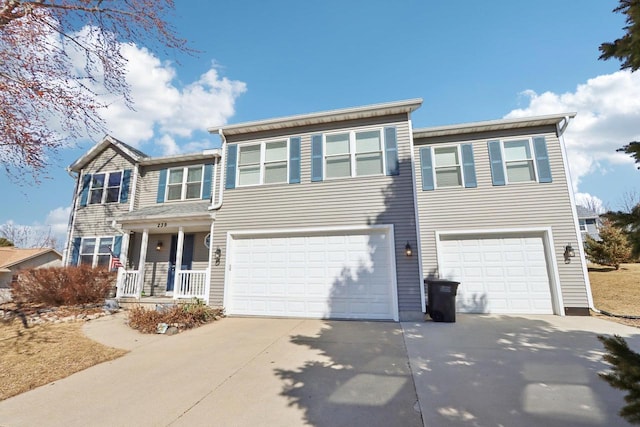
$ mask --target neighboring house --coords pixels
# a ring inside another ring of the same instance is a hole
[[[20,270],[32,268],[40,268],[62,266],[62,255],[54,249],[50,248],[28,249],[23,249],[12,247],[0,247],[0,288],[8,288],[14,278],[18,275]]]
[[[584,237],[588,235],[597,240],[599,239],[599,228],[601,224],[600,216],[595,212],[583,206],[577,205],[576,207],[580,230],[584,241]]]
[[[118,298],[158,297],[200,298],[232,315],[411,320],[423,318],[426,301],[424,279],[436,277],[460,280],[458,310],[470,312],[588,314],[591,299],[582,252],[574,260],[562,258],[566,245],[579,242],[575,210],[560,136],[573,114],[506,120],[413,130],[410,115],[423,101],[418,99],[216,127],[208,130],[221,136],[223,147],[198,153],[152,158],[108,136],[69,167],[78,176],[66,254],[66,264],[110,265],[113,251],[126,267],[119,270]]]

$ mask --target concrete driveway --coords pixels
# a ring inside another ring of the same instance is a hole
[[[640,352],[640,330],[593,317],[458,315],[456,323],[425,323],[403,324],[404,334],[425,426],[546,426],[630,426],[617,414],[623,403],[624,393],[613,389],[597,375],[608,367],[602,362],[603,348],[596,336],[600,334],[618,334],[626,337],[631,347]]]
[[[320,321],[316,320],[231,318],[172,337],[140,334],[125,327],[122,315],[89,322],[84,330],[91,337],[112,346],[131,349],[129,354],[0,403],[0,426],[298,426],[302,425],[331,426],[626,426],[616,414],[624,396],[597,377],[597,372],[607,367],[601,362],[602,348],[595,335],[599,333],[626,335],[634,348],[640,349],[640,330],[594,318],[545,316],[534,317],[458,315],[457,324]]]

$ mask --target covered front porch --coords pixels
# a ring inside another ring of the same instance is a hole
[[[203,216],[202,211],[188,215],[179,215],[175,212],[165,212],[151,216],[142,212],[130,213],[115,221],[117,227],[122,229],[123,235],[120,257],[122,267],[118,269],[116,298],[122,300],[126,299],[171,301],[197,298],[208,303],[209,299],[211,265],[215,254],[209,243],[209,237],[213,230],[213,218],[206,208]]]

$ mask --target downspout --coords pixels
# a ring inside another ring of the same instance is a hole
[[[225,150],[227,142],[222,129],[219,129],[218,132],[220,136],[222,141],[221,150],[221,156],[219,162],[221,166],[219,188],[219,198],[218,202],[208,207],[208,210],[219,210],[223,204],[225,179],[225,174],[226,168],[224,164],[225,154]],[[215,199],[215,190],[213,199],[212,197],[212,203]]]
[[[69,253],[71,249],[71,238],[73,230],[75,223],[75,215],[77,207],[78,193],[80,185],[80,181],[81,173],[74,177],[73,172],[70,168],[65,168],[70,177],[74,179],[75,183],[74,194],[72,202],[72,207],[69,218],[68,225],[67,236],[63,252],[63,256],[62,265],[67,266],[70,258]]]
[[[570,116],[565,116],[564,121],[561,126],[559,122],[556,126],[558,137],[560,141],[561,151],[563,160],[563,164],[567,175],[567,181],[571,207],[574,221],[574,225],[577,241],[578,250],[580,257],[586,288],[588,305],[591,310],[597,313],[602,313],[594,305],[590,282],[586,262],[586,258],[579,225],[571,175],[568,163],[568,159],[563,134],[567,127],[571,118]]]

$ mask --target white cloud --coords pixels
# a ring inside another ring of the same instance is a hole
[[[135,111],[128,109],[123,101],[114,101],[102,114],[113,136],[127,143],[138,147],[155,138],[166,149],[170,137],[177,146],[176,139],[190,138],[195,131],[206,131],[207,126],[223,124],[235,113],[234,105],[236,98],[246,91],[246,83],[219,76],[215,63],[196,81],[181,88],[176,86],[176,72],[171,63],[161,61],[149,51],[132,45],[124,45],[122,52],[127,61],[127,81],[130,85]],[[186,150],[173,147],[171,154]]]
[[[612,74],[599,76],[577,86],[576,91],[560,94],[549,92],[538,94],[530,90],[523,92],[529,104],[526,108],[513,110],[504,117],[508,118],[571,112],[578,112],[577,116],[569,125],[564,136],[567,148],[571,173],[576,190],[582,177],[597,171],[606,175],[608,166],[625,164],[633,167],[630,157],[621,153],[616,153],[616,149],[631,141],[640,139],[640,74],[621,71]]]

